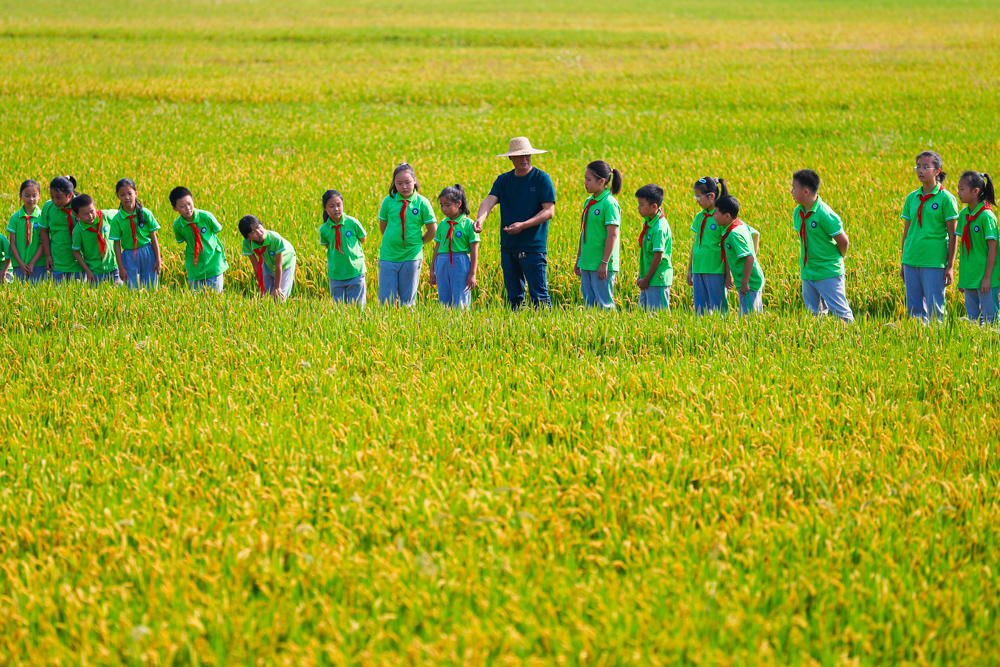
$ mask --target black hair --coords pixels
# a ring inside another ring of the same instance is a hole
[[[721,178],[704,177],[693,183],[693,188],[697,190],[703,195],[714,194],[716,197],[716,202],[722,198],[728,196],[728,191],[725,179]]]
[[[465,191],[461,184],[456,183],[455,185],[444,188],[439,195],[439,199],[444,198],[453,203],[460,205],[460,212],[464,215],[469,215],[469,208]]]
[[[19,195],[23,194],[26,189],[32,186],[34,186],[39,189],[39,193],[41,191],[39,183],[35,180],[31,179],[27,179],[21,183],[19,191]]]
[[[412,166],[405,162],[398,165],[394,170],[392,178],[392,182],[389,191],[389,196],[394,196],[398,192],[395,185],[395,179],[398,174],[407,171],[412,174],[415,182],[414,187],[415,192],[419,191],[419,183],[417,181],[416,173]]]
[[[737,199],[730,194],[719,199],[716,203],[716,208],[719,213],[732,216],[734,218],[738,218],[740,209],[740,205]]]
[[[965,181],[970,190],[979,189],[979,201],[988,203],[992,206],[996,206],[995,193],[994,185],[992,179],[988,173],[981,173],[974,171],[966,171],[961,175],[960,182]]]
[[[50,190],[66,195],[76,195],[77,182],[75,177],[66,175],[68,176],[58,176],[52,179],[49,186]]]
[[[259,219],[252,215],[245,215],[238,221],[238,229],[244,238],[247,238],[256,226],[263,226],[262,222]]]
[[[648,202],[661,207],[664,197],[664,192],[663,188],[655,184],[648,184],[643,186],[635,192],[635,197],[643,199]]]
[[[793,175],[793,181],[797,182],[802,187],[808,189],[815,194],[818,192],[821,184],[821,180],[819,174],[813,170],[809,169],[797,170]]]
[[[71,199],[70,205],[74,213],[77,214],[80,209],[86,206],[94,204],[94,200],[90,195],[84,194],[78,194]]]
[[[588,164],[586,169],[595,175],[597,178],[605,180],[606,183],[610,183],[610,187],[612,195],[618,195],[622,187],[622,175],[620,171],[611,167],[606,161],[598,160]]]
[[[179,186],[172,189],[169,194],[169,200],[172,207],[176,207],[177,202],[181,199],[187,196],[193,196],[190,190],[183,186]]]
[[[923,158],[930,158],[935,169],[941,170],[943,167],[943,161],[941,157],[937,152],[931,151],[922,151],[916,158],[916,162]],[[943,170],[937,175],[936,179],[938,183],[943,183],[948,175]]]
[[[138,189],[134,181],[128,178],[121,178],[116,184],[115,189],[116,195],[123,187],[129,187],[138,194]],[[135,203],[135,214],[138,220],[143,220],[143,205],[140,199],[137,196]]]
[[[325,208],[330,199],[335,197],[339,197],[343,202],[344,198],[343,196],[338,190],[331,189],[324,192],[322,196],[323,216],[323,221],[325,222],[329,220],[329,216],[326,212]]]

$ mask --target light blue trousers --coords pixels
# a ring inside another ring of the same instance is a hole
[[[447,306],[463,309],[468,309],[471,302],[471,291],[466,287],[471,265],[471,261],[468,253],[453,253],[450,259],[448,253],[439,253],[435,262],[435,271],[439,302]]]

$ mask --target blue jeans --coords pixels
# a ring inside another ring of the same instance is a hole
[[[330,279],[330,293],[334,302],[357,303],[362,310],[365,307],[367,290],[366,283],[366,274],[362,274],[352,279],[342,280],[338,280]]]
[[[379,302],[384,305],[390,305],[398,298],[401,305],[409,307],[415,306],[423,258],[419,257],[416,259],[404,262],[392,262],[379,260],[379,290],[378,294]]]
[[[224,273],[216,276],[200,280],[188,280],[190,290],[194,292],[205,290],[213,291],[219,294],[223,293],[224,277]]]
[[[121,249],[123,267],[127,274],[126,284],[131,289],[137,289],[141,286],[150,289],[155,288],[157,281],[157,275],[153,270],[155,263],[155,254],[151,243],[135,250]]]
[[[910,316],[917,317],[927,320],[932,316],[940,321],[944,320],[945,308],[945,290],[944,279],[945,269],[941,268],[915,267],[903,265],[904,282],[906,293],[907,311]]]
[[[102,274],[94,274],[96,282],[91,284],[94,287],[100,286],[101,284],[109,282],[115,285],[118,281],[118,269],[115,269],[110,272]]]
[[[754,313],[763,313],[763,305],[760,291],[749,291],[746,295],[740,294],[737,289],[736,293],[739,299],[739,311],[740,315],[748,315]]]
[[[969,288],[965,288],[963,292],[967,316],[970,321],[978,321],[983,324],[987,324],[992,323],[996,320],[998,308],[998,288],[992,288],[989,293],[985,294],[976,289]]]
[[[21,283],[30,282],[33,284],[37,284],[46,279],[48,274],[46,267],[44,266],[35,266],[31,275],[27,275],[22,272],[19,267],[14,267],[14,274]]]
[[[693,299],[694,309],[697,314],[702,314],[716,310],[723,313],[728,312],[728,304],[726,296],[725,279],[724,274],[693,273]]]
[[[581,290],[584,301],[587,306],[611,310],[615,310],[614,297],[614,281],[616,272],[609,270],[604,280],[598,279],[598,271],[581,270]]]
[[[809,280],[802,280],[802,293],[804,302],[807,308],[817,316],[825,316],[828,311],[845,322],[854,322],[854,316],[846,297],[845,276],[836,276],[826,279],[813,281]]]
[[[645,289],[640,289],[639,300],[639,305],[646,310],[651,312],[661,310],[669,310],[670,306],[670,291],[671,287],[669,286],[651,286]]]
[[[468,309],[471,302],[471,290],[467,289],[467,281],[471,267],[471,261],[468,253],[454,253],[450,259],[448,254],[439,253],[435,262],[435,271],[439,302],[447,306],[463,309]]]
[[[547,286],[547,254],[543,252],[515,252],[501,251],[501,266],[503,273],[507,304],[513,310],[517,310],[523,305],[526,283],[533,306],[551,307],[551,302]]]
[[[282,300],[287,299],[293,289],[296,264],[294,261],[289,268],[282,271],[282,275],[281,282],[279,286],[284,295]],[[263,279],[265,291],[270,293],[274,286],[274,275],[266,264],[263,267]]]
[[[52,271],[52,280],[56,283],[65,283],[82,281],[86,279],[86,273],[82,272],[70,272]]]

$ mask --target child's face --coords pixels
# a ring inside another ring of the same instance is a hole
[[[195,209],[192,195],[186,195],[177,201],[173,208],[181,217],[188,221],[193,220]]]
[[[33,211],[40,198],[40,192],[38,186],[30,185],[21,192],[20,198],[24,207],[27,212]]]
[[[456,203],[446,198],[439,198],[439,204],[442,211],[447,218],[453,219],[461,214],[461,207],[460,203]]]
[[[790,191],[794,201],[798,204],[804,206],[810,205],[813,194],[813,192],[808,188],[803,187],[797,180],[793,179],[792,186]]]
[[[396,189],[403,198],[408,198],[415,192],[416,180],[411,172],[407,171],[400,172],[395,178],[394,183]]]
[[[926,184],[936,183],[937,177],[941,170],[934,166],[934,160],[929,157],[923,157],[917,160],[915,170],[918,179],[921,183]]]
[[[78,209],[75,213],[78,220],[85,225],[91,225],[97,217],[97,210],[95,204],[91,203]]]
[[[258,224],[253,227],[247,236],[248,239],[256,243],[260,244],[264,242],[266,237],[266,231],[263,225]]]
[[[715,216],[716,221],[723,227],[727,227],[733,223],[735,219],[732,215],[725,213],[717,212]]]
[[[601,192],[605,189],[606,183],[605,179],[600,179],[592,172],[590,170],[586,170],[584,179],[585,191],[591,194],[596,194]]]
[[[135,190],[129,186],[125,186],[117,191],[117,196],[124,210],[130,212],[134,210],[137,198],[137,194]]]
[[[336,222],[342,218],[344,209],[344,203],[342,198],[334,196],[329,199],[324,206],[324,210],[328,218]]]
[[[971,206],[979,205],[979,189],[971,189],[965,179],[961,179],[958,184],[957,191],[958,199],[964,204]]]
[[[705,193],[697,188],[693,188],[693,196],[695,200],[702,209],[707,211],[713,208],[716,197],[714,193]]]
[[[64,193],[50,189],[50,198],[55,205],[60,208],[66,208],[69,204],[73,197],[73,195]]]
[[[659,206],[642,198],[637,198],[637,203],[638,213],[645,218],[649,218],[658,214]]]

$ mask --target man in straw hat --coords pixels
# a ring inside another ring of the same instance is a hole
[[[512,310],[516,310],[523,304],[526,284],[534,306],[550,307],[551,303],[547,287],[547,246],[548,224],[555,211],[555,192],[550,176],[531,165],[531,156],[548,151],[533,148],[526,137],[516,137],[510,140],[508,152],[496,157],[508,157],[515,168],[497,177],[489,194],[479,207],[475,224],[476,231],[481,233],[484,222],[493,208],[499,203],[501,208],[500,248],[507,303]]]

